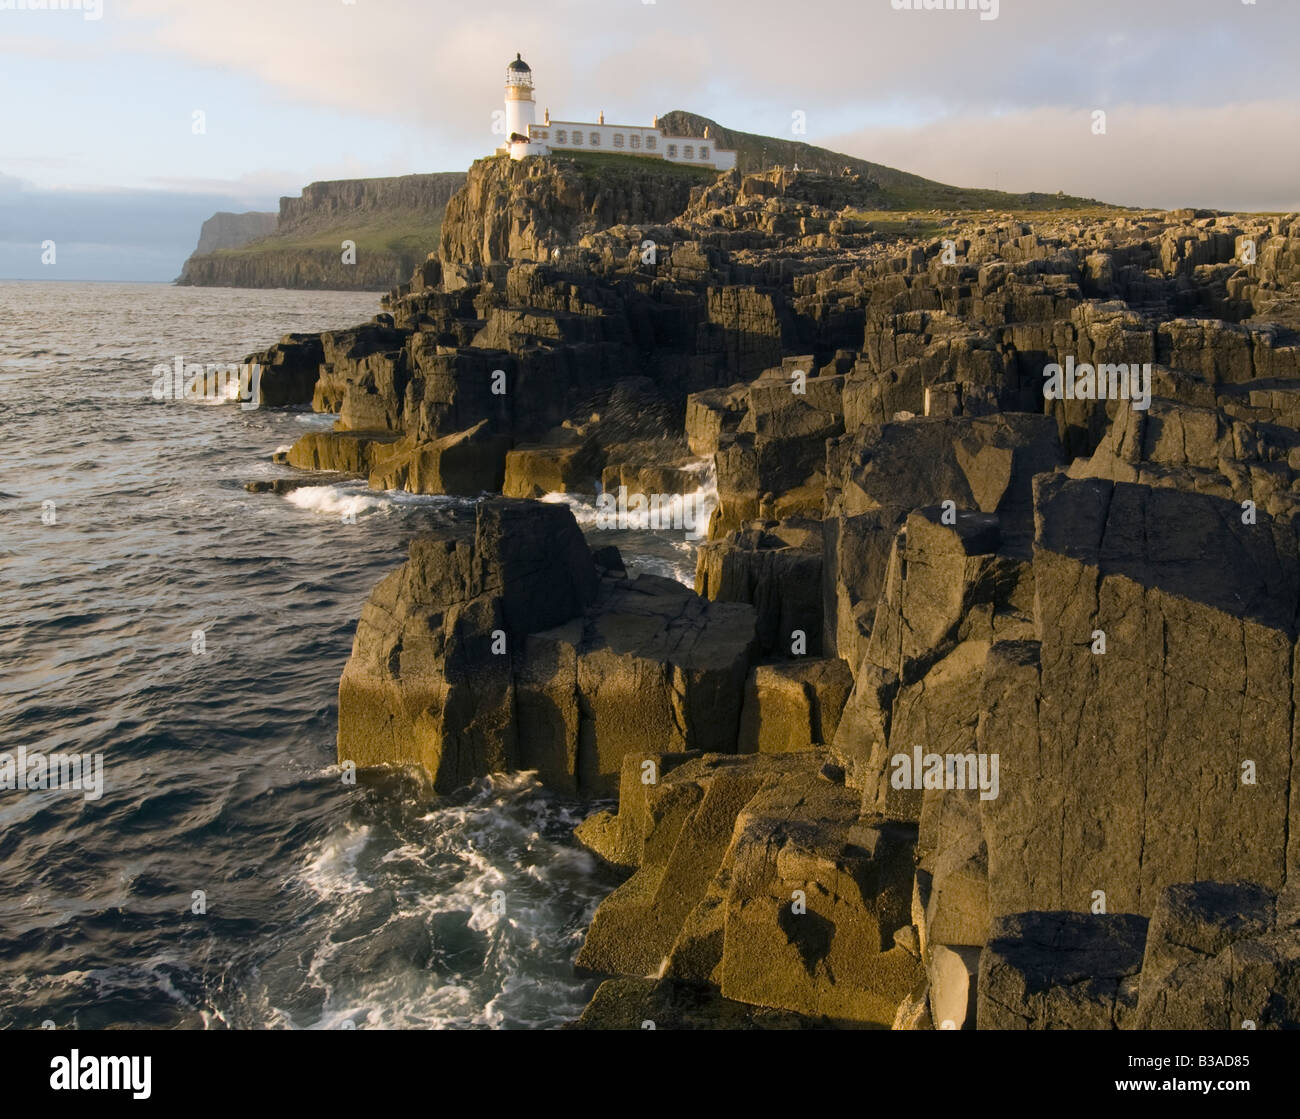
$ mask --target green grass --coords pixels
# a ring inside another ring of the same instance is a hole
[[[422,257],[437,248],[441,223],[418,215],[374,214],[342,219],[324,226],[272,234],[237,249],[218,250],[214,255],[245,254],[271,254],[289,251],[322,251],[340,252],[342,240],[354,240],[359,251],[386,252],[406,257]]]
[[[714,169],[670,162],[664,159],[645,156],[634,156],[605,151],[575,151],[565,150],[556,152],[550,157],[558,161],[570,161],[585,169],[595,170],[608,168],[642,174],[652,170],[655,174],[667,174],[703,183],[711,181],[720,173]]]

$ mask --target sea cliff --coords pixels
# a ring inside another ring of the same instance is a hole
[[[198,248],[186,262],[177,283],[185,285],[383,291],[402,281],[437,245],[440,225],[447,202],[466,180],[463,172],[370,179],[326,181],[307,185],[299,198],[282,197],[278,216],[260,214],[216,215],[206,223]],[[232,225],[232,218],[242,235],[214,243],[209,237],[214,222],[222,229]],[[260,225],[255,236],[242,236],[243,232]]]
[[[365,474],[373,487],[485,497],[470,524],[419,538],[366,604],[340,688],[339,762],[418,766],[442,792],[496,769],[529,768],[569,795],[619,798],[579,826],[578,839],[628,877],[598,910],[576,964],[606,981],[577,1027],[1232,1029],[1300,1026],[1300,798],[1293,787],[1300,554],[1300,217],[1125,210],[1077,201],[898,212],[897,184],[850,167],[686,176],[648,161],[608,159],[479,160],[447,207],[437,251],[388,296],[375,321],[320,335],[289,337],[259,357],[273,371],[264,391],[338,415],[334,430],[306,435],[286,455],[291,466]],[[707,463],[718,490],[693,588],[625,569],[621,557],[542,494],[618,488],[659,497],[690,493]]]

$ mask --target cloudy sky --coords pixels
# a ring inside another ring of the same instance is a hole
[[[534,68],[539,106],[563,117],[638,122],[679,107],[752,132],[799,138],[957,185],[1068,192],[1127,204],[1263,210],[1300,210],[1300,84],[1296,80],[1300,0],[999,0],[996,20],[965,11],[894,10],[904,0],[496,0],[483,4],[420,0],[0,0],[0,278],[54,278],[40,262],[42,240],[58,241],[58,278],[169,280],[194,246],[201,222],[216,210],[273,209],[310,180],[460,169],[493,148],[492,111],[500,107],[504,64],[519,50]],[[85,6],[88,10],[29,10],[37,4]],[[791,133],[795,112],[805,115],[806,135]],[[1106,134],[1092,131],[1097,110],[1106,112]]]

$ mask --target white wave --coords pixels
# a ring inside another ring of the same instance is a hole
[[[346,824],[341,831],[333,833],[322,845],[320,849],[304,868],[300,876],[303,883],[319,897],[328,898],[343,894],[368,893],[372,889],[362,879],[358,869],[358,859],[370,841],[371,831],[370,826]]]
[[[283,495],[290,503],[305,510],[333,517],[356,517],[402,507],[427,506],[474,505],[474,499],[451,495],[417,494],[395,490],[373,491],[366,489],[363,481],[350,481],[341,483],[299,487],[289,491]]]
[[[579,1015],[592,985],[574,976],[571,963],[595,905],[610,887],[592,855],[554,837],[564,835],[585,811],[544,793],[534,772],[483,778],[466,800],[440,800],[393,825],[338,824],[314,846],[292,883],[324,903],[326,924],[313,939],[302,962],[304,988],[321,992],[320,1001],[309,1008],[286,1009],[276,996],[258,1004],[264,1024],[312,1029],[554,1027]]]
[[[568,506],[572,512],[576,521],[580,527],[596,527],[598,514],[593,499],[573,494],[560,492],[548,492],[538,500],[550,504],[563,504]]]
[[[317,430],[331,430],[338,417],[335,413],[302,412],[294,415],[294,421]]]
[[[334,516],[358,516],[382,509],[385,503],[382,497],[368,493],[351,492],[338,485],[321,485],[295,488],[284,495],[286,500],[297,507],[313,512]]]
[[[684,465],[682,469],[700,476],[700,484],[695,490],[679,495],[641,495],[646,501],[637,503],[633,500],[636,495],[629,493],[626,502],[628,508],[618,511],[617,529],[631,531],[650,531],[683,534],[688,542],[697,542],[706,536],[710,519],[719,502],[713,459],[696,459]],[[568,505],[581,529],[609,529],[608,520],[615,510],[601,497],[618,498],[616,490],[593,497],[563,492],[549,492],[540,498],[542,502]],[[662,520],[678,507],[682,510],[681,528],[665,527]],[[660,498],[657,509],[651,508],[654,497]]]

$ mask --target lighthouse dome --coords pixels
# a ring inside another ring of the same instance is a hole
[[[531,69],[527,63],[522,60],[521,55],[517,52],[516,59],[509,63],[507,68],[509,72],[522,73],[531,73]]]

